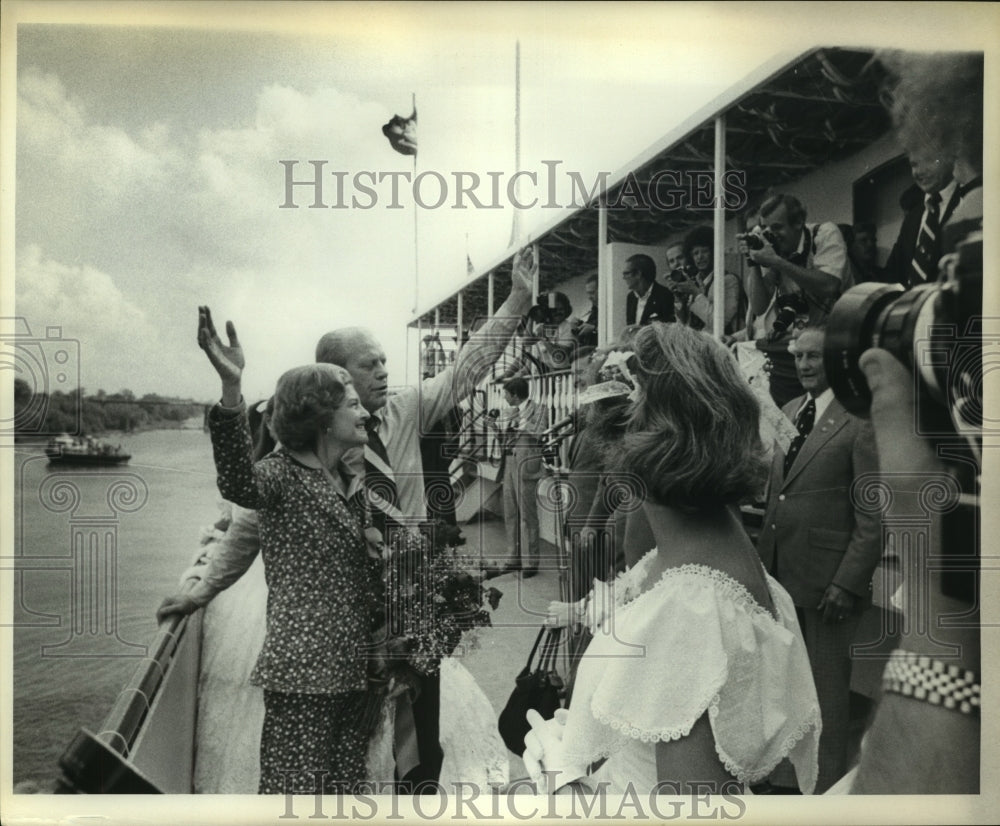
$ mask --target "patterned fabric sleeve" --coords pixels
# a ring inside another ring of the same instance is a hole
[[[209,425],[219,492],[223,498],[245,508],[257,510],[274,502],[280,493],[278,479],[265,468],[271,464],[264,460],[255,467],[252,461],[253,446],[245,406],[241,405],[238,413],[233,413],[217,405],[210,411]]]

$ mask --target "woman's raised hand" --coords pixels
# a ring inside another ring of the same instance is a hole
[[[224,383],[234,385],[239,384],[245,363],[243,352],[232,321],[227,321],[226,330],[230,345],[224,345],[217,333],[211,315],[210,309],[206,306],[200,306],[197,338],[199,346],[205,351],[210,361]]]

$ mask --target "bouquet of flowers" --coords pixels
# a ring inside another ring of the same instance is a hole
[[[483,586],[479,560],[461,554],[458,549],[466,543],[459,528],[439,520],[422,524],[415,530],[401,530],[390,535],[385,564],[384,591],[384,629],[369,672],[370,687],[383,698],[405,691],[417,692],[420,676],[437,674],[442,659],[452,654],[466,632],[492,624],[490,612],[496,609],[502,595],[497,588]],[[474,636],[466,642],[474,644]]]

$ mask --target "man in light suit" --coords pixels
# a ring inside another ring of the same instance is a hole
[[[672,292],[666,287],[656,282],[656,263],[647,255],[639,253],[631,256],[626,260],[622,276],[629,290],[626,300],[626,325],[645,325],[653,321],[671,322],[675,320],[674,297]]]
[[[768,486],[767,507],[757,549],[766,568],[786,589],[794,601],[810,659],[822,714],[823,730],[820,745],[817,793],[823,792],[847,771],[847,756],[851,667],[850,649],[863,611],[870,605],[871,578],[881,556],[881,527],[879,517],[856,507],[851,487],[857,477],[878,471],[876,448],[871,423],[849,415],[830,390],[823,366],[824,330],[819,327],[807,327],[789,344],[800,383],[807,392],[782,408],[800,431],[786,452],[776,446]],[[771,782],[780,787],[795,786],[787,760],[772,775]]]
[[[508,557],[502,569],[504,573],[520,570],[522,579],[537,575],[539,558],[539,523],[537,501],[537,486],[543,472],[540,436],[548,427],[547,409],[529,398],[528,382],[522,378],[513,378],[505,384],[504,397],[509,409],[504,417],[497,425],[501,430],[503,447],[503,495],[505,524],[507,537]]]

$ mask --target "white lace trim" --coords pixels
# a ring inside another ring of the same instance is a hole
[[[678,740],[689,735],[692,727],[707,709],[713,718],[718,712],[718,705],[721,699],[718,693],[713,687],[710,697],[701,701],[697,704],[698,712],[689,725],[673,729],[662,729],[654,731],[629,725],[625,720],[608,714],[594,712],[593,716],[598,722],[609,727],[627,738],[647,743],[652,743]]]
[[[816,705],[812,710],[810,717],[788,736],[784,740],[779,748],[775,759],[755,770],[751,770],[741,766],[720,747],[717,739],[714,739],[716,751],[727,771],[743,783],[754,784],[768,777],[782,760],[788,757],[802,739],[812,731],[819,731],[821,724],[820,708]],[[800,778],[800,784],[810,778],[814,784],[818,774],[818,749],[814,749],[812,753],[811,768],[808,778]],[[716,705],[709,708],[709,713],[713,720],[719,711]]]
[[[784,628],[788,625],[787,608],[783,611],[773,579],[765,573],[765,579],[774,608],[773,612],[759,603],[745,586],[728,574],[704,564],[690,563],[666,569],[649,589],[642,591],[658,548],[652,548],[630,568],[619,574],[611,585],[600,583],[613,590],[613,603],[618,607],[626,606],[661,590],[674,578],[692,576],[710,583],[714,591],[744,610],[752,621],[762,617],[770,624]],[[689,724],[673,728],[651,729],[634,725],[619,715],[607,710],[589,709],[593,719],[611,735],[598,745],[592,740],[586,759],[591,760],[611,757],[623,748],[629,740],[652,744],[678,740],[689,735],[695,723],[707,711],[713,724],[720,713],[721,693],[727,674],[722,672],[696,703],[686,706],[689,710],[694,709]],[[805,719],[785,736],[765,764],[750,766],[742,765],[719,745],[719,738],[713,735],[716,753],[727,771],[741,782],[748,784],[758,782],[769,776],[782,760],[789,757],[803,739],[812,734],[817,737],[822,725],[818,704],[813,704],[806,712]],[[811,766],[797,766],[804,786],[814,784],[818,771],[818,751],[814,749],[796,756],[795,763],[806,760]]]
[[[746,587],[727,573],[700,563],[687,563],[664,570],[656,584],[644,593],[639,590],[647,577],[650,565],[658,550],[655,546],[643,556],[631,569],[627,569],[615,578],[615,605],[621,607],[646,593],[651,593],[664,585],[670,577],[689,575],[694,575],[711,581],[718,589],[754,614],[762,615],[779,624],[784,620],[773,594],[770,575],[764,572],[768,589],[775,607],[775,615],[755,600]]]

